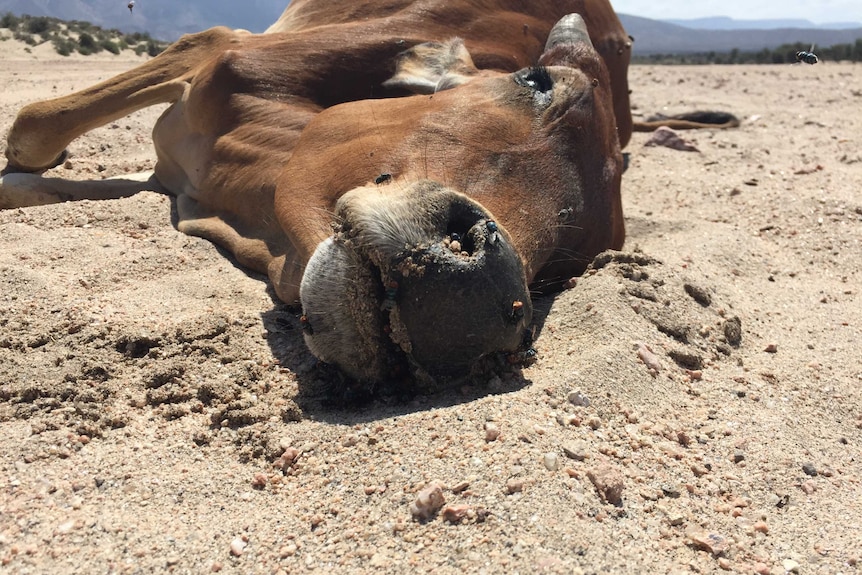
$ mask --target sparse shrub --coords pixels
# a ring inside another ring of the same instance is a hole
[[[78,52],[85,56],[100,51],[102,48],[90,34],[86,32],[80,34],[78,41]]]
[[[99,46],[107,51],[116,55],[119,54],[120,50],[117,43],[109,39],[104,39],[99,42]]]
[[[49,30],[51,23],[47,17],[30,17],[26,24],[27,31],[32,34],[41,34]]]
[[[17,30],[12,36],[17,40],[22,41],[31,46],[35,46],[39,43],[32,35],[27,33],[23,33]]]
[[[56,52],[63,56],[69,56],[75,48],[75,43],[73,40],[56,35],[51,40]]]
[[[20,23],[20,19],[11,13],[7,11],[0,19],[0,28],[7,28],[13,30],[17,29]]]
[[[152,39],[147,42],[147,54],[152,57],[156,56],[164,50],[164,48],[157,45]]]

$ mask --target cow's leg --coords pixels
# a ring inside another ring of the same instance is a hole
[[[196,69],[237,40],[238,35],[226,28],[216,28],[197,34],[185,36],[156,58],[127,72],[71,95],[28,105],[20,111],[8,135],[6,154],[8,163],[2,173],[25,172],[37,173],[54,166],[72,140],[94,128],[108,123],[150,105],[175,101],[183,94],[184,87],[194,75]]]
[[[0,209],[51,204],[67,201],[116,199],[131,196],[138,192],[147,190],[161,192],[165,191],[151,172],[142,172],[121,177],[102,180],[77,181],[58,178],[45,178],[29,173],[11,173],[0,177]]]

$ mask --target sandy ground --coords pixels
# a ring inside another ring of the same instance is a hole
[[[862,307],[858,290],[862,265],[862,66],[824,63],[815,66],[635,67],[630,72],[636,115],[719,107],[747,119],[738,130],[688,132],[699,153],[644,146],[649,134],[635,134],[623,189],[629,234],[625,254],[603,260],[572,289],[539,303],[538,362],[522,371],[407,401],[381,400],[357,409],[334,408],[326,401],[327,377],[304,348],[297,313],[277,302],[264,279],[245,273],[213,245],[174,230],[170,198],[148,192],[123,200],[0,211],[0,573],[290,572],[581,573],[857,573],[862,552]],[[83,60],[4,49],[0,63],[0,133],[7,131],[18,108],[29,101],[72,92],[127,68],[134,60]],[[94,179],[153,167],[149,130],[160,110],[148,110],[92,132],[73,144],[71,163],[53,175]],[[421,522],[410,511],[420,491],[438,481],[447,508]]]

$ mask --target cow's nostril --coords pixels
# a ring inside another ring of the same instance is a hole
[[[477,225],[488,216],[478,210],[474,206],[459,202],[454,202],[450,207],[448,220],[446,224],[445,234],[450,241],[449,245],[452,251],[473,255],[477,248]]]

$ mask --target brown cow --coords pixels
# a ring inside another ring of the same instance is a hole
[[[601,250],[621,247],[624,237],[620,192],[621,146],[632,132],[625,75],[630,43],[609,4],[603,1],[428,0],[424,1],[345,0],[337,2],[294,1],[267,34],[255,35],[216,29],[182,38],[165,53],[134,70],[76,94],[28,106],[20,112],[8,136],[6,175],[0,184],[0,208],[78,199],[121,197],[144,188],[134,181],[73,182],[33,175],[59,162],[69,141],[92,128],[157,102],[174,102],[157,123],[153,136],[158,158],[151,186],[159,184],[176,197],[180,231],[208,238],[231,251],[240,263],[268,274],[281,300],[302,303],[307,344],[316,355],[359,380],[378,381],[407,370],[420,377],[463,373],[485,355],[519,349],[531,315],[528,285],[546,287],[578,273]],[[395,98],[407,90],[421,94]]]

